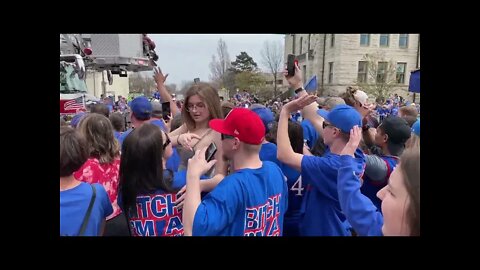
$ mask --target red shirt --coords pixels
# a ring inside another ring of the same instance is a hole
[[[82,166],[79,170],[74,173],[74,177],[80,181],[91,183],[98,183],[103,185],[108,195],[113,208],[113,213],[107,217],[107,221],[108,220],[120,214],[121,210],[117,203],[118,193],[119,177],[119,173],[120,159],[118,156],[112,163],[106,164],[100,164],[97,158],[89,158]]]

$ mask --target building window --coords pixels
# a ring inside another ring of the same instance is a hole
[[[277,84],[283,84],[283,80],[281,79],[279,80],[277,80]]]
[[[389,45],[389,34],[381,34],[380,37],[380,46],[383,47],[388,47]]]
[[[360,45],[363,46],[369,46],[370,44],[370,34],[361,34],[360,37]]]
[[[329,72],[328,83],[332,83],[333,79],[333,70],[334,62],[329,62]]]
[[[334,47],[335,41],[335,34],[331,34],[331,45],[330,43],[331,47]]]
[[[386,79],[386,73],[388,65],[388,62],[378,62],[377,76],[376,81],[378,83],[385,83]]]
[[[404,84],[405,80],[405,77],[406,63],[399,63],[401,62],[397,63],[396,76],[396,82],[399,84]]]
[[[303,44],[303,37],[300,37],[300,53],[298,54],[302,54]]]
[[[408,48],[408,34],[400,34],[399,37],[399,47],[402,48]]]
[[[368,64],[368,62],[366,61],[359,61],[358,70],[357,82],[360,83],[367,83]]]

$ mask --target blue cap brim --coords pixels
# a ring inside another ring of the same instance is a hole
[[[317,114],[324,118],[325,120],[329,121],[328,116],[329,112],[327,110],[323,109],[319,109],[318,111],[317,109]]]

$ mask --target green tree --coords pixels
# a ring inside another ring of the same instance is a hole
[[[241,90],[247,90],[247,92],[254,93],[256,94],[265,84],[265,81],[263,77],[259,74],[255,72],[249,71],[244,71],[235,75],[235,83],[237,87]]]
[[[236,55],[236,60],[231,63],[232,65],[231,70],[232,70],[236,73],[247,71],[251,71],[249,72],[255,71],[259,68],[258,67],[257,63],[253,60],[253,58],[249,56],[246,52],[241,52],[240,55]]]
[[[389,96],[390,93],[396,85],[396,65],[394,59],[386,60],[384,52],[377,52],[372,54],[365,54],[362,59],[366,64],[362,64],[365,66],[359,68],[359,74],[355,83],[365,91],[366,93],[374,95],[375,97],[384,99]]]

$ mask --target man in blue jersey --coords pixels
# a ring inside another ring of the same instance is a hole
[[[149,122],[151,117],[152,111],[152,104],[145,96],[141,96],[136,98],[132,101],[130,105],[131,113],[131,121],[133,128],[130,128],[119,136],[118,141],[121,149],[123,142],[133,129],[141,126],[144,122]]]
[[[300,98],[283,106],[280,116],[277,133],[278,160],[301,172],[302,181],[305,191],[302,203],[302,217],[300,223],[300,236],[351,236],[348,223],[339,205],[337,187],[337,175],[341,164],[339,155],[345,146],[349,139],[350,130],[356,125],[361,126],[361,116],[353,107],[346,105],[338,105],[329,112],[321,109],[320,113],[321,117],[317,115],[315,107],[312,102],[316,100],[315,96],[307,94],[302,87],[302,72],[297,66],[294,76],[287,77],[290,86],[295,89]],[[320,131],[325,144],[330,148],[322,157],[312,156],[307,156],[297,153],[292,149],[288,135],[288,119],[290,112],[302,109],[305,116],[316,128],[321,123]],[[363,153],[358,148],[355,154],[356,174],[362,174],[365,162]]]
[[[366,144],[374,155],[366,155],[366,162],[365,173],[363,176],[363,183],[361,189],[362,194],[370,198],[379,211],[381,210],[381,201],[377,196],[378,191],[387,185],[390,175],[397,164],[399,157],[403,152],[405,148],[405,144],[411,135],[411,128],[405,119],[397,116],[389,116],[377,127],[374,139],[370,132],[364,128],[362,133]]]
[[[194,157],[189,160],[187,172],[187,185],[183,213],[184,235],[205,236],[281,236],[283,231],[283,218],[287,208],[288,190],[283,174],[278,166],[271,162],[259,160],[259,153],[265,134],[265,128],[260,118],[252,111],[242,108],[235,108],[224,119],[216,119],[210,120],[209,124],[212,129],[222,134],[222,145],[225,158],[232,161],[232,173],[223,179],[216,188],[201,200],[199,178],[214,165],[215,161],[206,162],[205,157],[206,148],[197,151]]]

